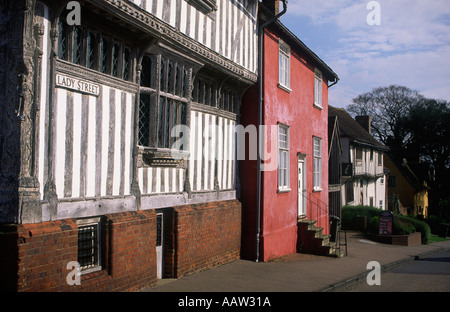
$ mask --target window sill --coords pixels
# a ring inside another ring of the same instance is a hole
[[[94,266],[94,267],[83,269],[80,270],[80,274],[83,275],[95,272],[100,271],[102,270],[102,266]]]
[[[292,91],[293,90],[288,87],[280,83],[279,82],[277,86],[279,86],[277,87],[289,93],[292,92]]]
[[[320,187],[314,187],[313,190],[313,192],[320,192],[324,190]]]
[[[323,106],[320,105],[316,103],[314,103],[313,106],[318,109],[321,110],[323,110]]]
[[[289,188],[278,188],[277,191],[277,193],[287,193],[291,191],[291,189]]]

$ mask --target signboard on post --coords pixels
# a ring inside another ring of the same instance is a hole
[[[393,221],[393,217],[394,219],[393,213],[390,211],[383,211],[380,213],[379,222],[379,234],[382,235],[392,235]]]

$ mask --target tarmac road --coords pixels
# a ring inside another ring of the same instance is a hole
[[[381,285],[375,285],[369,286],[367,282],[362,281],[348,289],[344,290],[350,292],[450,292],[450,251],[446,251],[441,253],[423,258],[388,272],[381,272],[380,277]]]

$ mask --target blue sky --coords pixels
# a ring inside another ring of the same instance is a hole
[[[367,15],[374,11],[366,8],[370,0],[333,0],[325,1],[303,0],[289,0],[287,12],[280,20],[286,26],[338,74],[340,82],[329,90],[329,104],[338,107],[345,107],[352,102],[353,98],[376,87],[398,84],[417,90],[426,97],[450,101],[450,0],[379,0],[381,25],[371,25],[367,24]]]

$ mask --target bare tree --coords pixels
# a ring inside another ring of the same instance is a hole
[[[417,91],[403,86],[392,85],[387,87],[379,87],[374,89],[370,92],[364,93],[353,99],[353,103],[346,108],[353,117],[360,115],[366,115],[371,117],[372,135],[385,145],[402,147],[406,145],[411,137],[409,131],[404,124],[405,119],[408,115],[410,108],[424,97]]]

